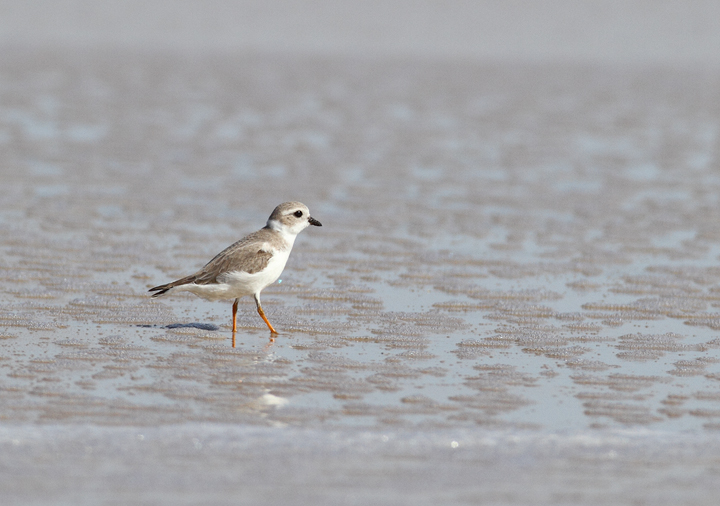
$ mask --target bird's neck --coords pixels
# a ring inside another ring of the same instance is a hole
[[[289,232],[282,224],[275,220],[268,220],[265,228],[272,230],[280,234],[280,235],[287,244],[288,248],[292,248],[297,234]]]

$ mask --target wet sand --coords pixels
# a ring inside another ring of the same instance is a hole
[[[719,72],[695,67],[507,63],[215,54],[191,58],[131,51],[67,53],[46,50],[9,52],[0,59],[0,248],[0,322],[1,488],[24,503],[127,503],[142,497],[150,504],[213,503],[314,502],[573,504],[715,502],[720,425],[720,250],[718,152]],[[195,271],[225,246],[263,225],[273,207],[284,200],[302,200],[324,227],[301,233],[280,282],[263,291],[263,307],[280,334],[272,341],[250,298],[241,303],[235,347],[230,332],[230,303],[207,303],[190,295],[150,300],[146,289]]]

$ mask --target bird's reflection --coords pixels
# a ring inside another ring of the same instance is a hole
[[[275,342],[275,338],[278,334],[274,332],[271,332],[268,343],[265,347],[265,349],[268,349],[273,346]],[[236,348],[236,341],[237,332],[232,332],[232,348]]]

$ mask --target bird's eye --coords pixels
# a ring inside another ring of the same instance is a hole
[[[299,210],[294,213],[295,218],[296,217],[299,218],[303,216],[303,212]]]

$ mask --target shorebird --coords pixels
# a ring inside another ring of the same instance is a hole
[[[299,202],[285,202],[275,208],[267,221],[266,226],[234,243],[218,254],[196,273],[166,284],[151,288],[153,298],[176,292],[187,291],[210,301],[234,299],[232,310],[232,330],[234,334],[237,330],[236,317],[240,297],[252,295],[256,303],[258,313],[273,334],[277,333],[263,311],[260,300],[260,294],[263,289],[277,280],[285,267],[297,235],[309,225],[322,226],[319,221],[310,216],[307,206]]]

